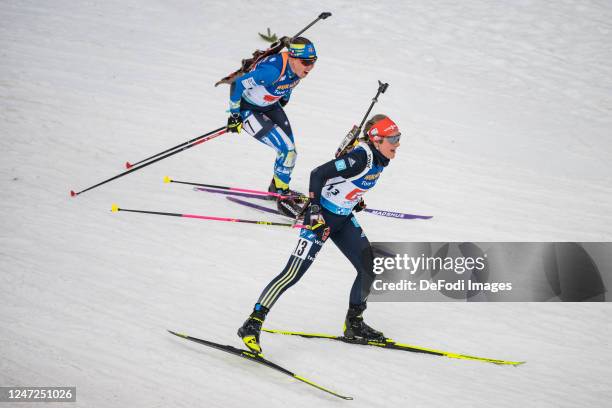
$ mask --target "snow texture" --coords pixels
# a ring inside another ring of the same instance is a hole
[[[170,336],[167,328],[239,346],[235,333],[266,283],[281,270],[296,241],[296,231],[282,228],[110,212],[111,202],[126,208],[277,220],[182,185],[162,184],[162,177],[265,189],[272,174],[273,151],[245,135],[225,135],[73,199],[67,195],[123,171],[123,162],[137,160],[225,124],[229,88],[211,86],[254,49],[266,47],[257,34],[269,27],[279,35],[291,35],[324,10],[334,15],[306,33],[316,44],[320,62],[295,92],[287,109],[300,151],[292,187],[305,191],[310,170],[330,158],[341,138],[361,118],[381,79],[391,85],[374,110],[391,115],[404,133],[398,155],[366,200],[371,207],[435,216],[429,221],[403,221],[364,214],[357,215],[371,241],[609,241],[612,235],[612,46],[612,3],[594,0],[350,2],[297,1],[235,2],[135,0],[71,1],[4,0],[0,4],[0,152],[0,221],[0,386],[76,385],[78,402],[53,407],[302,407],[325,406],[380,407],[604,407],[612,397],[610,304],[515,303],[483,304],[431,303],[378,303],[370,305],[366,320],[393,338],[417,345],[496,358],[529,361],[517,368],[263,334],[266,356],[306,377],[356,399],[347,403],[258,365]],[[302,281],[282,297],[268,317],[268,327],[339,334],[354,271],[334,246],[329,243]]]

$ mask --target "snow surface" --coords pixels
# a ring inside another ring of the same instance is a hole
[[[396,119],[404,134],[398,156],[367,200],[370,207],[434,215],[430,221],[401,221],[364,214],[358,216],[371,241],[607,241],[612,235],[612,141],[612,4],[608,1],[538,1],[284,2],[130,1],[0,1],[1,206],[0,215],[0,386],[77,385],[77,403],[55,407],[300,407],[349,405],[355,407],[603,407],[612,397],[610,360],[612,329],[609,304],[516,303],[482,304],[442,303],[375,303],[367,310],[367,321],[397,340],[439,349],[504,359],[527,360],[529,364],[516,368],[263,334],[266,356],[306,377],[355,398],[352,402],[341,401],[268,369],[168,335],[166,327],[238,346],[235,330],[246,317],[264,285],[280,271],[295,243],[296,232],[288,229],[110,212],[111,202],[129,208],[275,220],[181,185],[162,185],[162,177],[256,188],[265,188],[271,176],[273,151],[243,135],[226,135],[72,199],[67,195],[120,172],[126,160],[134,161],[225,124],[228,88],[211,86],[253,49],[266,47],[256,34],[270,27],[275,33],[290,35],[325,10],[334,15],[308,32],[321,57],[316,67],[296,91],[287,109],[296,137],[299,154],[293,187],[306,191],[310,169],[329,159],[343,135],[362,117],[380,79],[391,84],[375,109]],[[268,327],[339,333],[354,272],[336,248],[329,244],[300,284],[285,294],[268,317]]]

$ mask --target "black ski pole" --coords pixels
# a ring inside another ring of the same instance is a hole
[[[383,83],[378,79],[378,90],[362,120],[359,126],[354,126],[345,137],[335,153],[335,157],[338,157],[343,154],[350,145],[354,143],[357,138],[358,138],[362,128],[375,103],[379,102],[378,101],[379,94],[385,93],[389,85],[388,83]]]
[[[70,193],[72,197],[76,196],[119,178],[143,168],[178,153],[200,144],[219,136],[227,132],[227,127],[222,127],[218,129],[217,128],[217,132],[209,135],[194,142],[186,145],[178,149],[156,158],[139,166],[132,167],[128,170],[85,189],[77,192],[71,190]]]
[[[219,128],[214,130],[187,141],[170,148],[134,163],[126,162],[125,165],[126,169],[129,169],[142,163],[174,150],[196,141],[219,131],[224,128]]]

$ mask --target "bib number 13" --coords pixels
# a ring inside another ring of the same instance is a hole
[[[306,257],[312,245],[312,242],[302,238],[300,238],[296,247],[292,255],[304,260]]]

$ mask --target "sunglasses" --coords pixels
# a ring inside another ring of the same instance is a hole
[[[303,66],[310,66],[314,65],[317,59],[316,56],[315,58],[307,59],[299,59]]]
[[[401,135],[401,133],[393,136],[390,136],[382,137],[390,143],[392,144],[396,144],[400,141]]]

